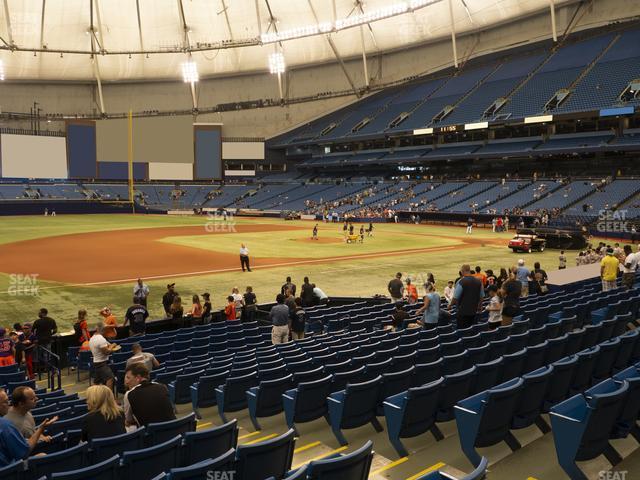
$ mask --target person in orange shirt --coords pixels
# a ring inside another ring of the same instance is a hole
[[[199,296],[196,294],[192,296],[192,307],[188,314],[192,320],[194,319],[198,321],[202,320],[203,311],[203,307],[200,300]]]
[[[112,313],[109,307],[105,306],[99,313],[103,317],[103,321],[104,329],[103,336],[108,339],[112,339],[117,337],[117,332],[116,328],[117,326],[117,321],[115,317]]]
[[[226,316],[226,320],[236,320],[236,305],[235,300],[233,296],[229,296],[227,297],[228,303],[224,310]]]
[[[416,286],[412,284],[411,279],[407,277],[406,283],[406,287],[404,291],[406,300],[407,299],[408,304],[413,304],[417,302],[418,298],[418,294]]]
[[[475,273],[471,276],[473,276],[479,279],[482,283],[483,287],[487,287],[487,275],[482,271],[480,266],[476,266],[475,269]]]

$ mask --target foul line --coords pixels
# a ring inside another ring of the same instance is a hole
[[[471,247],[476,245],[465,244],[460,245],[436,247],[430,247],[419,249],[409,249],[400,251],[378,252],[374,252],[365,254],[315,259],[273,263],[265,265],[253,266],[252,269],[260,269],[289,266],[302,265],[349,260],[376,258],[387,256],[411,254],[414,253],[426,253],[443,251],[456,249],[460,247]],[[239,266],[230,268],[207,270],[191,272],[184,272],[171,274],[150,276],[144,276],[145,280],[155,280],[159,279],[201,275],[217,273],[233,272],[240,271]],[[46,290],[75,287],[83,287],[126,283],[136,281],[138,277],[133,278],[83,283],[74,283],[44,287],[38,287],[38,290]],[[9,294],[8,290],[3,292],[3,294]]]

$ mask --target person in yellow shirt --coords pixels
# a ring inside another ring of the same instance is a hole
[[[607,248],[606,255],[601,261],[601,270],[600,274],[602,282],[602,291],[605,292],[617,288],[616,280],[619,267],[619,260],[614,255],[614,250],[611,248]]]

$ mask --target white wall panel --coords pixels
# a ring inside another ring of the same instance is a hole
[[[193,164],[175,163],[160,163],[157,162],[153,163],[149,163],[149,180],[193,180]]]
[[[3,134],[0,139],[2,160],[2,176],[6,178],[10,177],[25,178],[51,178],[56,179],[68,177],[66,147],[66,139],[62,137],[53,137]]]

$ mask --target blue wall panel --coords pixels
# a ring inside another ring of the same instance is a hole
[[[95,178],[97,173],[95,125],[81,124],[68,124],[67,129],[67,142],[68,178]]]
[[[128,166],[127,162],[98,162],[98,178],[105,180],[128,180]],[[133,175],[135,180],[147,180],[147,163],[133,163]]]
[[[195,130],[195,164],[194,179],[203,179],[222,178],[222,172],[221,151],[222,147],[221,140],[221,133],[220,129],[199,129],[196,125]]]

